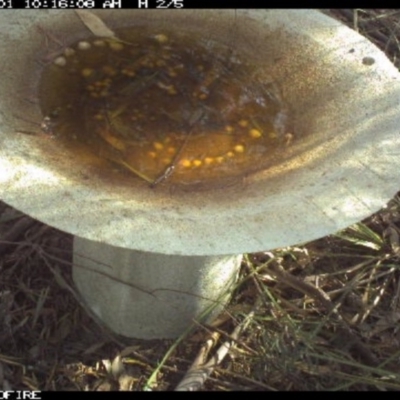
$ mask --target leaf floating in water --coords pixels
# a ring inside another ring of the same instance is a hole
[[[84,24],[95,36],[111,38],[117,39],[116,34],[109,28],[107,26],[101,19],[91,12],[86,10],[75,10],[75,11]]]

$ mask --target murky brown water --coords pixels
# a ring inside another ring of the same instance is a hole
[[[51,119],[57,140],[76,154],[76,162],[97,156],[96,166],[105,177],[113,173],[113,180],[130,172],[132,179],[147,181],[153,187],[170,181],[176,184],[206,183],[241,176],[267,167],[273,155],[285,148],[288,138],[286,130],[287,112],[276,86],[262,81],[257,74],[257,68],[230,48],[211,41],[169,32],[147,32],[142,29],[130,28],[116,32],[120,40],[92,38],[74,44],[44,69],[40,85],[40,102],[44,115]]]

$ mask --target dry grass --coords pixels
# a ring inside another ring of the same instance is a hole
[[[203,388],[210,390],[400,390],[400,202],[397,197],[384,210],[365,221],[335,235],[302,246],[280,249],[273,252],[247,255],[243,264],[241,278],[232,302],[217,328],[221,342],[250,311],[255,311],[249,326],[241,335],[228,355],[212,373]],[[130,340],[116,337],[93,321],[84,311],[75,295],[71,279],[71,236],[41,224],[0,203],[0,389],[71,390],[154,390],[173,389],[182,378],[202,345],[209,337],[210,328],[202,327],[175,342]],[[331,10],[331,14],[364,34],[384,50],[395,64],[399,65],[399,38],[400,10]]]

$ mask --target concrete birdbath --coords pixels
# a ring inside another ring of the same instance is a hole
[[[74,235],[74,281],[88,307],[109,327],[121,335],[146,339],[176,337],[214,305],[214,315],[227,302],[243,253],[262,251],[313,240],[339,230],[379,210],[398,190],[398,172],[400,165],[400,75],[383,53],[362,36],[319,12],[307,10],[264,10],[94,11],[122,40],[103,39],[92,34],[72,10],[18,11],[1,14],[0,60],[2,73],[0,105],[0,192],[3,201],[39,220]],[[65,47],[51,48],[39,28],[65,40]],[[71,76],[70,89],[43,75],[49,69],[65,83],[66,75]],[[130,26],[139,36],[137,44],[119,28]],[[95,52],[89,62],[84,52]],[[36,63],[45,58],[47,65]],[[132,137],[133,125],[138,136]]]

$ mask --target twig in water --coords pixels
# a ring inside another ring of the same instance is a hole
[[[188,132],[184,141],[176,153],[172,161],[166,168],[161,175],[154,180],[150,185],[150,188],[153,188],[163,181],[171,176],[175,169],[175,165],[187,144],[189,139],[193,132],[195,124],[201,120],[205,115],[204,109],[198,114],[194,113],[195,117],[190,122],[190,128]]]

